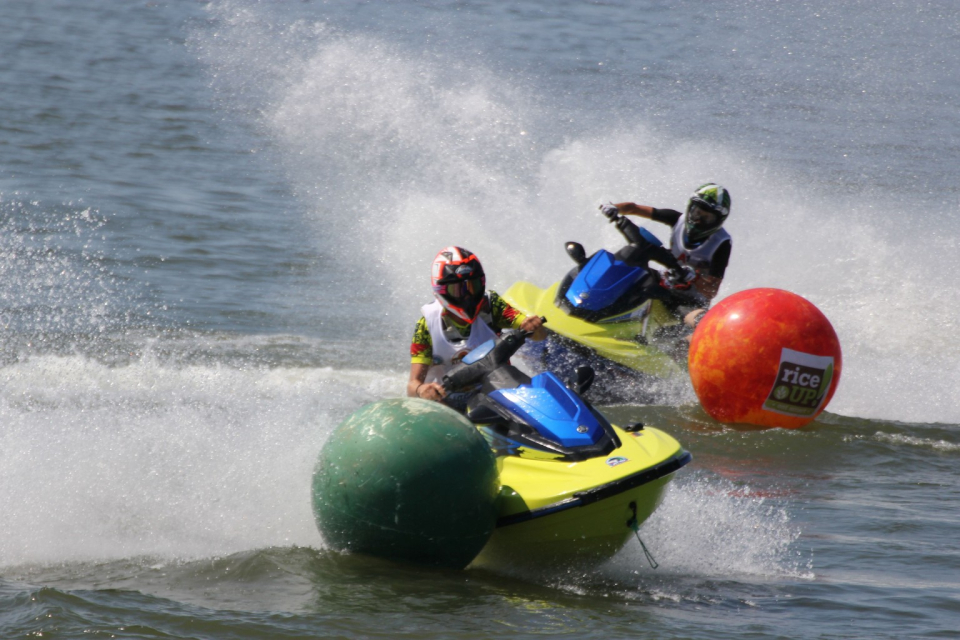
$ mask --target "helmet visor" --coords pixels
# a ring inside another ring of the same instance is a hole
[[[708,209],[697,203],[693,203],[689,208],[688,213],[688,219],[693,227],[697,229],[710,229],[720,225],[720,217],[715,211]]]
[[[453,300],[461,300],[474,299],[482,295],[485,290],[485,278],[481,277],[476,277],[446,284],[446,293],[449,298]]]

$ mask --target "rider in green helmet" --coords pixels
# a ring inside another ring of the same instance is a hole
[[[728,264],[733,240],[729,233],[722,227],[730,212],[731,200],[728,190],[715,183],[708,183],[698,187],[689,200],[685,212],[668,209],[660,209],[631,202],[602,205],[601,209],[608,218],[615,214],[639,216],[672,226],[670,249],[681,263],[693,268],[697,276],[693,281],[693,286],[709,301],[716,297]]]

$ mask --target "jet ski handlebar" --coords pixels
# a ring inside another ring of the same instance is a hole
[[[629,244],[618,252],[617,257],[630,264],[635,264],[647,268],[650,260],[658,263],[667,269],[664,279],[669,289],[689,284],[695,276],[691,268],[680,263],[670,250],[666,248],[658,238],[642,226],[638,226],[621,214],[616,206],[612,204],[600,205],[600,211],[623,235]],[[588,259],[582,246],[575,242],[567,242],[565,246],[567,253],[581,267]]]
[[[534,332],[519,330],[505,331],[500,338],[481,345],[465,356],[461,363],[452,369],[443,377],[441,384],[447,392],[465,388],[478,383],[489,373],[507,364],[509,360],[523,345]],[[542,322],[546,323],[546,318],[541,317]]]

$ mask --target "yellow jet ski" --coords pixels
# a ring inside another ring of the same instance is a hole
[[[567,252],[577,265],[561,281],[543,290],[528,282],[517,282],[502,295],[510,305],[527,315],[550,317],[547,341],[528,345],[523,355],[536,367],[569,376],[582,363],[595,368],[601,384],[595,386],[590,397],[596,401],[615,402],[647,401],[643,394],[650,381],[686,375],[686,329],[679,319],[688,311],[709,305],[689,284],[694,275],[691,269],[682,266],[654,235],[620,216],[616,224],[630,242],[615,254],[602,249],[587,257],[581,244],[572,241],[566,244]],[[658,262],[669,269],[663,273],[650,267],[650,261]]]
[[[525,343],[526,333],[505,331],[504,337],[478,347],[444,377],[444,386],[451,393],[468,389],[472,392],[463,412],[488,441],[496,457],[501,486],[496,529],[473,564],[584,560],[601,561],[615,554],[657,508],[674,473],[693,459],[676,440],[661,430],[638,423],[617,427],[582,397],[595,378],[590,367],[579,367],[575,379],[565,382],[549,371],[530,377],[509,363],[509,359]]]

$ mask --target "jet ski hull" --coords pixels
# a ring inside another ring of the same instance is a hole
[[[691,456],[672,437],[657,429],[648,427],[632,432],[613,427],[622,444],[607,455],[574,462],[549,457],[541,452],[523,450],[498,457],[501,485],[499,515],[494,533],[474,563],[485,564],[567,561],[599,562],[608,559],[621,549],[635,531],[660,505],[669,482],[675,472],[691,460]],[[493,450],[503,452],[502,443],[496,443]]]

